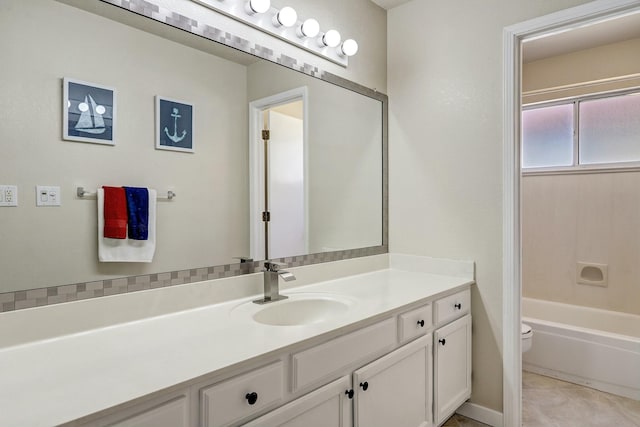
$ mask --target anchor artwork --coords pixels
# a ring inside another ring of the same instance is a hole
[[[156,98],[156,148],[160,149],[189,152],[193,152],[193,106],[185,102],[178,101],[158,96]]]
[[[75,141],[114,145],[115,107],[115,90],[107,87],[72,79],[67,78],[63,79],[63,139]]]

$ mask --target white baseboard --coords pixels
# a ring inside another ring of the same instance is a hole
[[[503,413],[469,402],[466,402],[455,412],[473,420],[495,427],[503,427]]]

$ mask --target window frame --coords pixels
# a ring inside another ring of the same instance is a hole
[[[620,97],[630,95],[640,97],[640,86],[623,89],[569,97],[526,104],[522,105],[522,112],[530,110],[561,105],[573,104],[573,164],[569,166],[527,167],[523,167],[523,159],[521,159],[521,165],[522,175],[542,175],[565,174],[596,173],[621,172],[640,171],[640,160],[636,161],[605,163],[579,164],[580,144],[580,137],[579,133],[580,125],[580,102],[609,98]],[[523,145],[524,139],[521,133],[521,139]]]

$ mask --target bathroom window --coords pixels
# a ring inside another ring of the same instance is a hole
[[[615,163],[621,162],[640,161],[640,92],[632,95],[605,98],[581,102],[579,112],[580,124],[579,128],[580,142],[580,164]]]
[[[569,166],[573,166],[573,104],[565,104],[532,109],[523,111],[522,117],[523,143],[522,151],[523,159],[523,168]]]
[[[631,92],[628,91],[595,96],[586,96],[565,101],[528,106],[522,110],[522,165],[524,172],[549,171],[564,171],[571,172],[580,169],[614,168],[621,167],[640,167],[640,92]]]

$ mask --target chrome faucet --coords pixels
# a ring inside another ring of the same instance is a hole
[[[264,298],[252,302],[258,304],[264,304],[288,298],[287,296],[281,295],[279,293],[279,276],[286,282],[292,281],[296,279],[292,273],[283,270],[279,270],[280,266],[279,265],[269,261],[264,261],[264,269],[263,276],[264,280]]]

